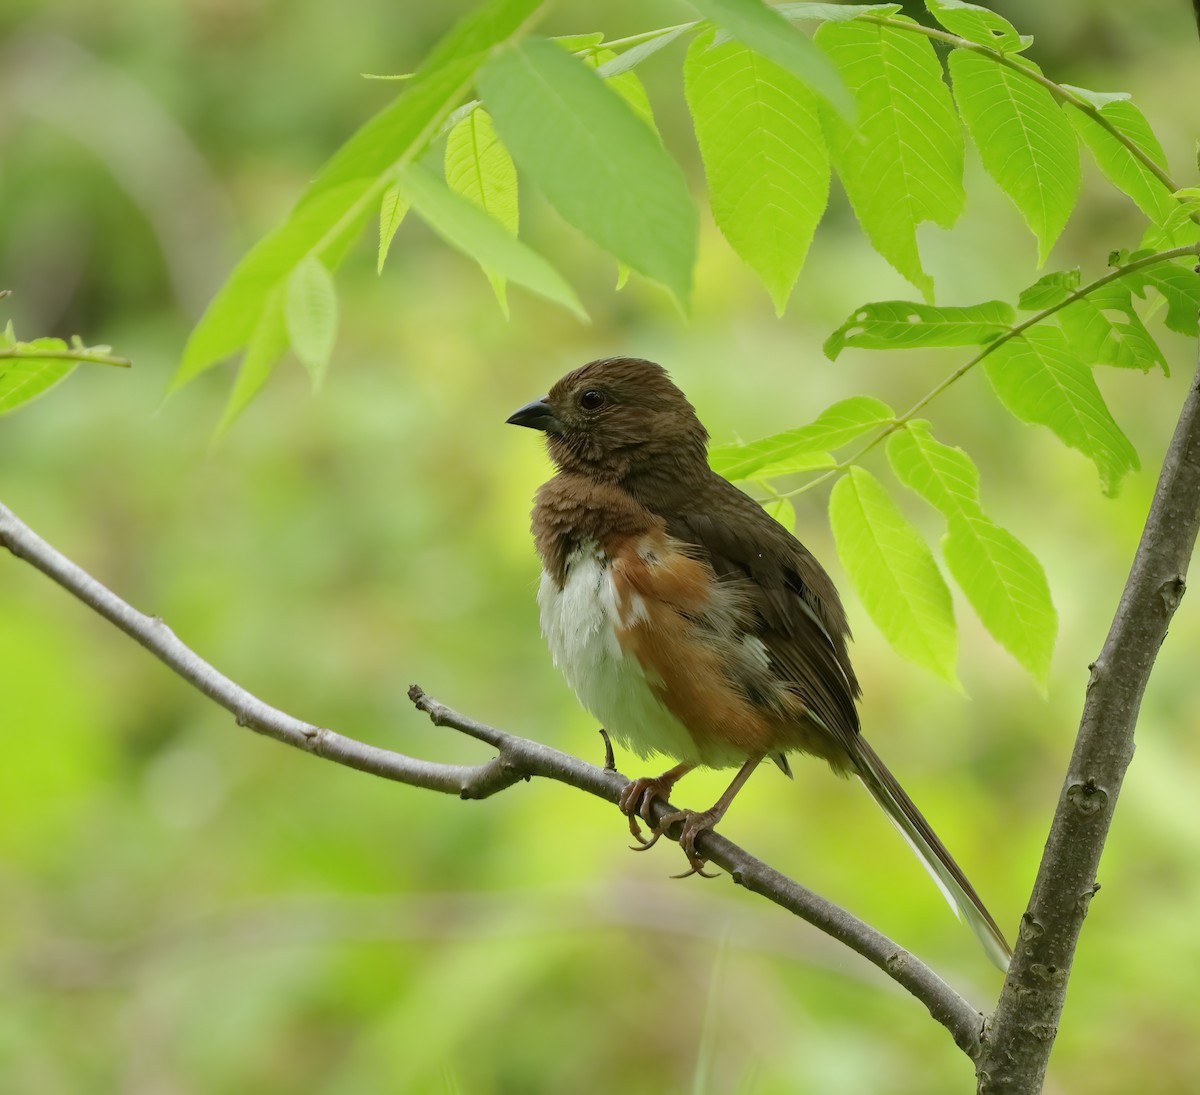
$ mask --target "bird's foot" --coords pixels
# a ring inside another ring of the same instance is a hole
[[[630,833],[638,843],[632,850],[642,851],[652,847],[663,833],[655,824],[650,809],[655,799],[667,800],[676,780],[664,777],[642,777],[632,780],[621,793],[618,802],[619,809],[628,817]],[[650,838],[646,838],[639,824],[639,817],[652,827]]]
[[[652,843],[662,835],[673,825],[678,822],[682,823],[682,830],[679,837],[679,843],[690,865],[690,870],[670,877],[679,879],[697,875],[706,878],[717,878],[717,874],[705,871],[704,868],[708,861],[697,852],[694,841],[704,832],[711,832],[726,811],[715,808],[704,811],[679,810],[666,815],[660,820],[652,833]]]

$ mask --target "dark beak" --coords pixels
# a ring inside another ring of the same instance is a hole
[[[564,425],[553,413],[544,398],[532,402],[522,407],[507,418],[506,423],[541,430],[548,433],[559,433],[563,431]]]

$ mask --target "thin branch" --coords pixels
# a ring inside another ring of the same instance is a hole
[[[1141,700],[1157,654],[1184,591],[1185,577],[1200,527],[1200,361],[1165,458],[1134,561],[1104,646],[1092,668],[1077,738],[1029,905],[1022,921],[1014,957],[995,1014],[988,1027],[978,1068],[980,1095],[1032,1095],[1040,1090],[1065,998],[1076,945],[1091,900],[1099,888],[1096,873],[1122,782],[1134,752],[1134,734]]]
[[[521,738],[458,713],[429,697],[414,684],[409,697],[437,725],[449,727],[496,748],[498,755],[482,765],[464,766],[429,762],[370,745],[295,718],[263,702],[217,670],[178,639],[162,620],[140,613],[51,546],[0,503],[0,542],[152,653],[187,682],[233,714],[240,725],[323,758],[394,781],[469,798],[484,798],[532,776],[549,778],[615,803],[629,781],[613,769],[599,767],[534,741]],[[864,922],[778,872],[717,833],[705,833],[697,843],[702,854],[729,873],[734,882],[788,910],[866,958],[923,1003],[973,1061],[978,1056],[983,1016],[921,961]],[[675,808],[656,799],[654,814],[659,819]]]

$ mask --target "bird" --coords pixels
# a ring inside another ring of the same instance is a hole
[[[610,357],[589,362],[557,380],[546,395],[517,409],[506,423],[542,431],[556,472],[535,494],[531,531],[543,567],[538,590],[540,624],[552,655],[580,702],[619,744],[644,758],[661,753],[679,762],[660,775],[631,780],[618,799],[633,836],[648,847],[677,822],[690,873],[708,874],[695,841],[719,822],[756,768],[768,758],[790,777],[789,754],[808,754],[825,760],[837,775],[857,776],[915,852],[957,915],[965,919],[994,963],[1004,970],[1012,952],[1001,929],[938,836],[860,731],[858,703],[862,691],[848,654],[849,624],[835,585],[813,554],[755,500],[709,468],[708,434],[690,402],[659,364],[634,357]],[[698,767],[738,770],[711,809],[673,811],[655,823],[651,810],[656,799],[667,802],[676,782]],[[647,841],[638,818],[653,827]]]

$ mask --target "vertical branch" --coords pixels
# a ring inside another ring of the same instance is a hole
[[[1057,1029],[1079,933],[1096,885],[1096,872],[1123,779],[1134,752],[1134,731],[1141,701],[1155,658],[1184,590],[1185,577],[1200,525],[1200,362],[1169,447],[1127,583],[1101,653],[1092,667],[1078,735],[1028,909],[1022,919],[1015,955],[995,1013],[985,1030],[977,1077],[979,1095],[1034,1095],[1040,1090]]]

